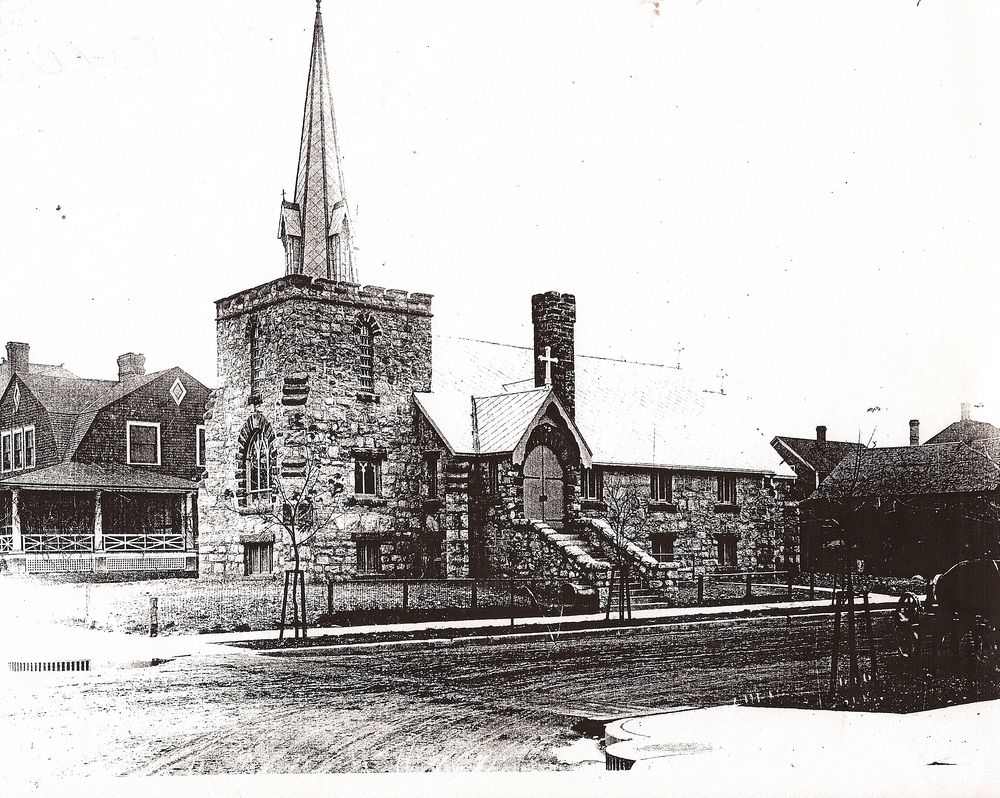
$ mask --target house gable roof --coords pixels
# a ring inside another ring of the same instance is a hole
[[[771,444],[784,458],[787,453],[791,453],[797,459],[816,472],[826,474],[830,472],[846,457],[853,454],[861,444],[843,441],[833,441],[829,440],[821,442],[811,438],[800,438],[785,436],[777,436],[772,440]]]

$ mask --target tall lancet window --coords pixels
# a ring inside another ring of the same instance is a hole
[[[358,345],[358,377],[361,390],[369,393],[374,391],[374,347],[375,327],[373,321],[362,318],[357,327]]]
[[[269,443],[262,432],[257,432],[251,440],[247,450],[245,461],[245,482],[247,499],[252,503],[264,502],[270,500],[271,488],[271,452]]]
[[[248,327],[250,380],[250,396],[260,398],[262,389],[264,362],[263,349],[260,326],[257,319],[252,319]]]

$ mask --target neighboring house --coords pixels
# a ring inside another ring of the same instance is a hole
[[[8,342],[6,346],[7,357],[0,358],[0,396],[3,393],[11,376],[11,362],[19,360],[23,363],[27,358],[27,354],[29,350],[29,344],[17,342]],[[56,365],[33,363],[28,363],[28,374],[53,377],[75,377],[73,373],[66,369],[62,364]]]
[[[971,415],[971,404],[962,402],[960,420],[953,423],[926,441],[927,444],[931,444],[963,441],[968,442],[990,438],[1000,437],[1000,428],[986,422],[972,420]]]
[[[204,453],[203,417],[209,389],[178,367],[146,375],[143,355],[131,353],[118,357],[119,377],[116,381],[40,373],[28,367],[28,347],[24,344],[7,344],[11,378],[0,399],[0,560],[7,569],[20,572],[86,571],[182,571],[195,569],[197,480],[203,471]]]
[[[775,478],[793,478],[751,423],[742,422],[738,399],[694,388],[678,369],[575,355],[575,298],[553,291],[532,297],[533,347],[431,338],[431,296],[356,284],[350,246],[350,226],[328,86],[321,16],[317,11],[295,194],[280,207],[279,236],[285,248],[285,276],[216,302],[219,378],[207,412],[208,475],[201,505],[200,574],[221,577],[268,573],[289,565],[289,543],[260,517],[314,465],[322,474],[313,505],[338,517],[302,553],[311,578],[350,578],[371,573],[404,576],[544,576],[598,587],[620,556],[651,579],[684,564],[697,568],[769,568],[788,559]],[[625,488],[640,504],[620,537],[612,529],[614,498]]]
[[[772,439],[771,445],[782,459],[795,473],[796,477],[790,498],[797,501],[807,498],[845,457],[854,453],[860,444],[844,441],[827,440],[827,427],[817,425],[815,439],[784,436],[777,436]]]
[[[1000,557],[1000,436],[980,440],[919,444],[914,440],[911,446],[862,449],[842,461],[802,505],[803,516],[810,518],[826,538],[840,538],[857,544],[866,571],[877,574],[930,576],[965,558],[984,556]]]

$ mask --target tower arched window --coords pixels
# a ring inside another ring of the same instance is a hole
[[[247,499],[252,503],[266,502],[270,500],[272,487],[272,456],[270,443],[260,430],[251,439],[247,446],[244,462],[246,493]]]
[[[370,393],[374,391],[374,343],[375,331],[374,324],[368,320],[363,320],[359,323],[357,340],[358,350],[358,373],[359,385],[362,391]]]
[[[255,319],[250,322],[248,333],[249,344],[250,388],[251,397],[260,397],[262,388],[264,367],[260,323]]]

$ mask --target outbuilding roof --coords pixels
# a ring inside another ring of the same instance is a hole
[[[954,442],[913,446],[856,449],[855,457],[846,457],[831,473],[811,496],[810,500],[962,493],[976,493],[996,490],[1000,485],[1000,436],[968,443]]]

